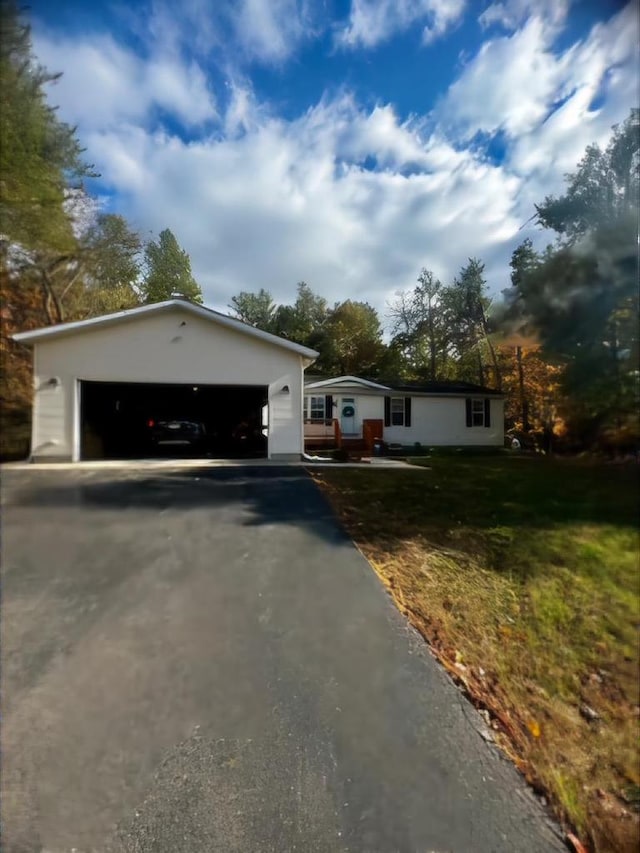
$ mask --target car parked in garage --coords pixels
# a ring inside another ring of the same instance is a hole
[[[190,453],[203,437],[202,423],[206,431],[206,453],[219,458],[243,458],[249,456],[297,460],[303,452],[301,395],[304,369],[317,358],[318,352],[186,300],[172,299],[109,314],[18,333],[14,340],[35,346],[35,399],[30,458],[65,461],[141,459],[152,456]],[[259,437],[250,437],[235,428],[244,420],[259,424]],[[160,421],[188,422],[196,427],[156,427]]]
[[[147,425],[151,445],[155,448],[182,447],[204,452],[206,450],[207,436],[204,424],[194,420],[182,418],[166,418],[160,419],[148,418]]]

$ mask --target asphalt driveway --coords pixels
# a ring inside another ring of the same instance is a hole
[[[321,494],[301,468],[3,471],[3,849],[12,853],[76,851],[274,852],[350,851],[423,853],[564,850],[556,830],[510,764],[481,736],[482,720],[446,677],[391,602],[370,567],[341,530]]]

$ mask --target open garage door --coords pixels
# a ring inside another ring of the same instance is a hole
[[[174,457],[249,458],[267,457],[267,420],[268,388],[256,386],[227,386],[102,382],[80,381],[80,416],[81,460]]]

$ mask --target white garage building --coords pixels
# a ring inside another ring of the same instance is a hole
[[[215,311],[178,299],[163,302],[86,320],[57,325],[14,335],[16,341],[34,345],[34,400],[32,438],[32,459],[75,461],[86,459],[155,456],[148,441],[149,430],[159,418],[189,419],[205,425],[211,456],[252,455],[284,460],[299,459],[303,451],[303,371],[318,355],[315,351],[254,328]]]

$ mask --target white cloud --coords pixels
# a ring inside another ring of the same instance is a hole
[[[229,138],[234,138],[256,128],[258,118],[264,111],[256,102],[252,87],[248,81],[231,80],[227,84],[229,92],[229,100],[224,118],[224,127],[225,135]]]
[[[438,107],[437,113],[444,127],[464,145],[479,132],[494,135],[501,130],[506,136],[506,150],[503,165],[508,172],[522,179],[518,200],[524,222],[547,194],[561,192],[565,174],[575,169],[587,145],[593,142],[606,145],[614,123],[624,121],[638,97],[637,81],[638,49],[635,35],[638,30],[638,11],[632,3],[607,22],[597,24],[586,39],[573,45],[563,53],[554,54],[549,45],[552,36],[546,24],[536,17],[530,17],[524,27],[510,36],[489,41],[466,67]],[[549,235],[534,231],[531,235],[537,241],[549,241]]]
[[[512,203],[520,182],[500,168],[478,162],[470,153],[455,151],[442,137],[423,140],[410,125],[400,123],[390,107],[380,106],[365,112],[348,95],[333,101],[324,101],[293,122],[254,116],[252,129],[237,139],[204,140],[188,144],[167,136],[122,129],[90,138],[91,150],[99,153],[100,166],[130,216],[146,232],[171,227],[192,257],[194,271],[204,288],[207,302],[223,308],[236,291],[263,287],[270,288],[277,300],[292,300],[297,281],[303,278],[332,302],[349,297],[369,300],[381,308],[398,287],[410,286],[424,263],[446,280],[472,254],[492,255],[520,224]],[[385,171],[369,171],[362,166],[367,156],[385,165]],[[403,167],[418,164],[421,171],[403,175]]]
[[[427,44],[442,36],[461,19],[466,0],[353,0],[347,24],[337,33],[336,42],[343,47],[372,47],[407,29],[413,24],[426,21],[423,32],[423,42]]]
[[[221,51],[224,45],[219,18],[211,10],[224,8],[221,3],[212,4],[209,0],[181,0],[178,15],[176,5],[170,0],[150,0],[151,5],[149,10],[143,3],[134,4],[129,15],[130,24],[142,42],[148,45],[151,51],[157,50],[177,56],[185,49],[203,59],[213,51]]]
[[[425,26],[423,30],[423,43],[426,45],[435,41],[446,34],[447,31],[453,27],[461,20],[465,5],[466,0],[431,0],[429,13],[430,23]]]
[[[35,51],[40,61],[52,71],[64,68],[64,74],[51,93],[52,102],[60,104],[68,121],[79,124],[85,129],[100,128],[125,121],[147,123],[158,109],[169,112],[186,127],[194,128],[216,118],[216,103],[202,69],[195,60],[187,64],[169,53],[160,53],[146,60],[117,44],[110,35],[97,35],[80,42],[44,32],[36,32],[34,39]]]
[[[361,165],[369,158],[375,159],[376,168],[399,171],[416,166],[427,167],[427,157],[423,141],[413,118],[401,123],[391,105],[377,105],[368,111],[361,110],[352,95],[344,94],[333,100],[324,99],[295,124],[305,136],[305,145],[335,147],[337,157],[354,165]]]
[[[317,0],[217,0],[213,3],[208,0],[183,0],[178,4],[169,0],[147,0],[129,6],[116,6],[119,23],[134,35],[148,58],[160,57],[178,65],[188,56],[193,58],[202,69],[215,66],[229,76],[236,76],[254,63],[269,64],[282,64],[293,56],[303,43],[317,37],[327,25],[320,20],[316,7]]]
[[[231,16],[237,40],[249,58],[270,62],[281,62],[293,54],[301,42],[314,34],[310,7],[306,3],[295,0],[241,0],[237,4],[233,4]]]
[[[525,25],[510,36],[499,37],[484,43],[476,57],[467,64],[459,78],[453,83],[437,108],[437,116],[458,139],[469,140],[478,132],[493,134],[503,130],[511,140],[520,140],[530,133],[539,133],[549,121],[553,125],[553,113],[559,103],[566,101],[569,105],[564,111],[565,117],[573,113],[575,122],[571,129],[575,143],[584,149],[584,121],[589,119],[589,105],[601,87],[611,86],[610,69],[617,68],[620,73],[620,84],[625,89],[626,111],[637,101],[637,48],[635,38],[638,27],[636,10],[632,2],[609,21],[595,26],[589,36],[561,53],[554,53],[551,46],[553,35],[547,22],[536,16],[530,17]],[[568,139],[572,155],[575,145]],[[562,154],[563,145],[556,152]]]
[[[548,27],[556,28],[561,26],[565,21],[568,13],[571,0],[505,0],[505,2],[495,2],[490,4],[479,17],[479,22],[484,29],[494,24],[499,24],[507,30],[515,30],[531,16],[535,16],[545,21]]]
[[[518,229],[546,194],[561,192],[564,172],[572,170],[590,141],[607,142],[610,125],[625,118],[636,97],[636,14],[631,6],[593,30],[587,39],[556,55],[551,49],[553,32],[535,15],[512,34],[490,40],[464,68],[432,115],[405,119],[388,102],[365,108],[348,92],[322,99],[296,118],[286,121],[257,99],[249,78],[238,73],[228,77],[228,92],[216,103],[200,64],[183,59],[183,34],[170,45],[160,34],[168,24],[159,16],[146,60],[117,44],[111,37],[93,35],[74,41],[37,33],[36,51],[45,65],[65,72],[51,101],[60,103],[62,118],[80,125],[82,140],[121,212],[140,230],[144,238],[169,226],[192,257],[193,271],[203,287],[207,303],[223,309],[238,290],[269,288],[278,302],[294,299],[295,283],[302,278],[331,302],[349,298],[370,300],[380,311],[398,288],[411,287],[422,265],[449,282],[469,256],[477,255],[486,263],[491,290],[497,294],[508,282],[508,257],[517,243],[536,232]],[[505,160],[498,166],[468,144],[479,131],[505,134]],[[171,118],[195,129],[188,143],[152,119],[157,110],[166,110]],[[261,55],[275,59],[281,55],[275,33]],[[599,93],[605,93],[601,106],[592,106]]]
[[[559,73],[558,91],[569,93],[564,103],[551,113],[548,118],[514,140],[505,165],[514,173],[527,177],[526,187],[532,205],[550,191],[561,188],[563,175],[574,170],[587,145],[595,142],[605,147],[611,135],[611,126],[626,119],[632,106],[638,103],[637,67],[640,56],[635,34],[638,30],[638,11],[631,3],[608,22],[594,27],[588,39],[574,46],[567,56],[558,59]],[[603,102],[593,107],[594,98]]]
[[[492,133],[502,129],[513,137],[529,131],[544,119],[548,109],[558,95],[563,96],[562,83],[563,65],[568,64],[568,58],[557,58],[549,51],[547,28],[540,18],[532,17],[523,28],[509,37],[500,37],[484,43],[479,52],[449,89],[438,109],[439,114],[452,131],[468,139],[479,131]]]
[[[181,0],[178,10],[171,0],[153,0],[153,8],[149,19],[138,14],[133,20],[140,37],[145,42],[176,50],[186,50],[204,58],[215,53],[219,65],[234,66],[255,62],[271,64],[283,62],[296,52],[300,45],[317,34],[317,23],[312,0],[217,0],[213,3],[208,0]]]

